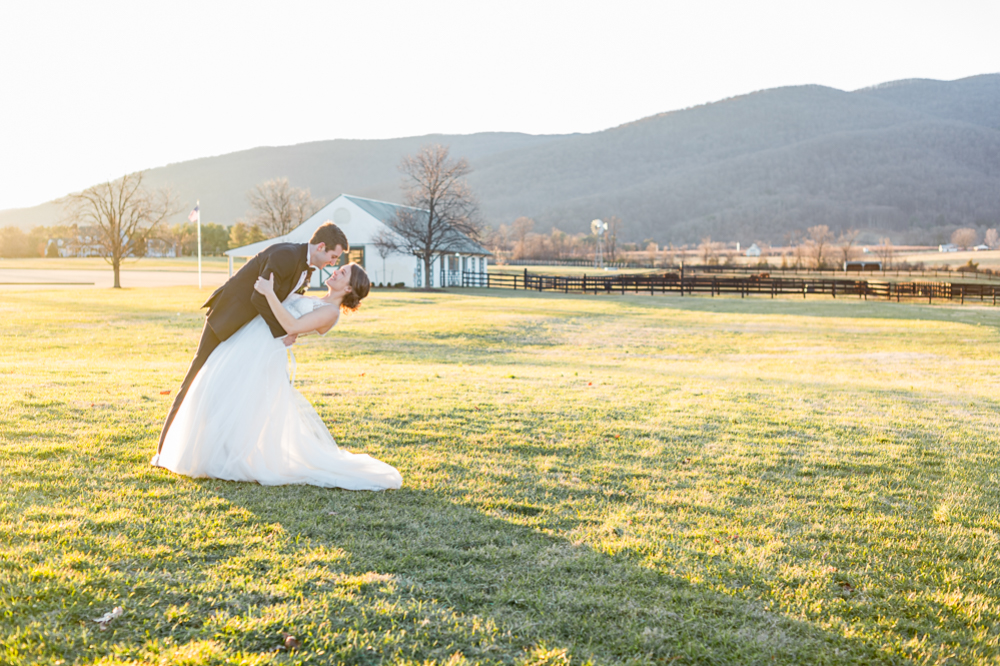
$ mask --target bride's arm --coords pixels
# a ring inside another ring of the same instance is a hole
[[[325,332],[335,323],[339,315],[339,309],[335,307],[322,307],[297,319],[290,313],[274,292],[273,287],[273,277],[266,280],[259,276],[254,289],[265,296],[276,319],[289,335],[300,335],[305,333],[319,330]]]

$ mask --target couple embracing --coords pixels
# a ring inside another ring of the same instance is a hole
[[[355,311],[371,287],[363,267],[351,262],[335,270],[326,281],[327,292],[321,299],[304,296],[313,270],[336,264],[350,245],[341,229],[329,222],[318,227],[308,244],[277,243],[258,253],[208,299],[206,321],[197,352],[168,413],[152,463],[186,476],[257,482],[264,485],[304,484],[359,490],[378,490],[401,487],[402,479],[396,468],[364,454],[353,454],[339,448],[319,415],[289,381],[286,350],[301,335],[328,332],[337,322],[342,311]]]

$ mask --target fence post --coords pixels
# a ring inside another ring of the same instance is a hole
[[[583,273],[582,284],[582,289],[584,294],[587,294],[587,275]]]

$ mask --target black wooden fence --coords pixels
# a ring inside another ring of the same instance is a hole
[[[754,276],[682,275],[678,273],[562,276],[531,274],[526,271],[522,274],[500,274],[462,273],[462,287],[500,288],[587,294],[675,294],[682,296],[695,294],[757,296],[800,295],[804,298],[811,294],[864,299],[902,300],[921,299],[931,303],[935,300],[989,302],[996,306],[998,286],[975,283],[924,282],[891,282],[882,280],[772,277],[766,274]]]
[[[904,277],[931,278],[949,277],[1000,282],[1000,272],[988,269],[978,270],[964,265],[951,269],[943,266],[936,268],[916,268],[911,266],[880,269],[870,269],[816,268],[785,266],[710,265],[684,264],[683,271],[689,274],[746,274],[756,272],[766,272],[773,275],[779,274],[783,277],[794,275],[866,276],[871,278]],[[572,260],[544,261],[521,260],[509,261],[506,266],[559,266],[594,267],[593,260]],[[653,268],[653,266],[639,262],[618,262],[605,262],[606,267],[614,269],[632,269]],[[677,272],[681,269],[677,266],[660,266],[660,272]]]

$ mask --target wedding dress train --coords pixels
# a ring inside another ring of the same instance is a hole
[[[395,468],[366,454],[353,454],[339,448],[319,415],[289,381],[286,349],[281,339],[274,339],[266,322],[258,315],[215,349],[194,380],[169,429],[160,454],[153,459],[152,463],[189,477],[206,477],[238,481],[255,481],[263,485],[305,484],[354,490],[378,490],[401,487],[402,477]],[[292,294],[285,302],[286,308],[297,318],[319,307],[332,307],[317,299]]]

